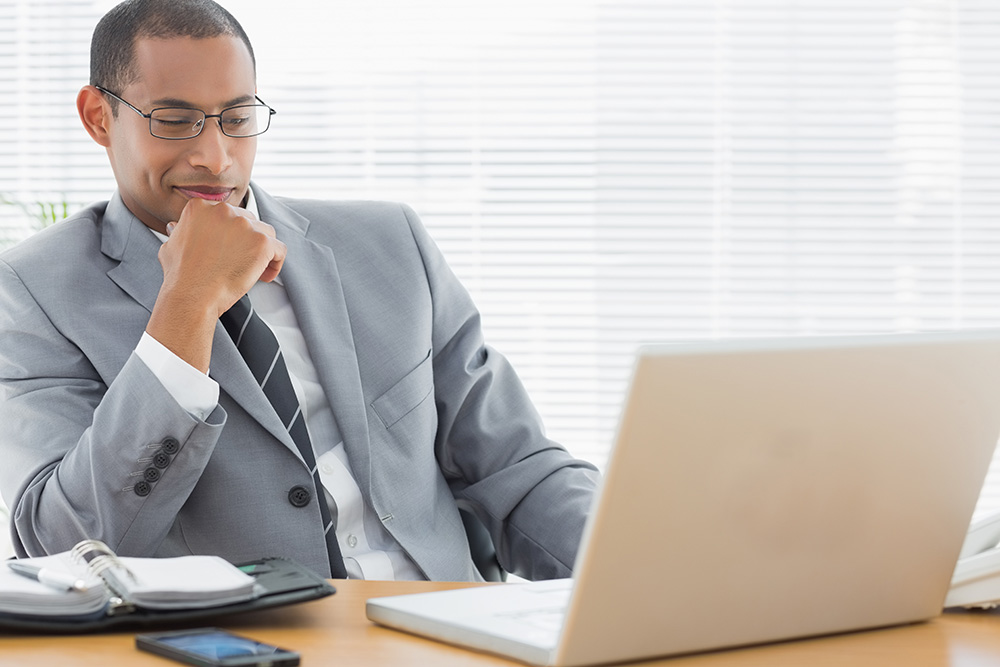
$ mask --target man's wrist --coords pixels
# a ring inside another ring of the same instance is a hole
[[[215,327],[218,317],[217,308],[203,301],[182,295],[177,295],[161,289],[146,328],[146,332],[179,358],[203,373],[207,373],[210,364],[211,350]]]

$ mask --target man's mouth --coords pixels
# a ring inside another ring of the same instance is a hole
[[[193,186],[174,186],[177,191],[188,198],[198,198],[210,201],[222,202],[229,198],[235,190],[234,188],[206,186],[191,185]]]

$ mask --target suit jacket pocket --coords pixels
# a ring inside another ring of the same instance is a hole
[[[423,361],[381,396],[373,401],[371,406],[384,425],[388,429],[430,397],[433,391],[433,380],[432,359],[430,351]]]

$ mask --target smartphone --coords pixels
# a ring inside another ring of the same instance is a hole
[[[218,628],[202,628],[198,629],[141,634],[136,636],[137,648],[185,663],[202,667],[293,667],[300,664],[300,657],[298,653],[227,632]]]

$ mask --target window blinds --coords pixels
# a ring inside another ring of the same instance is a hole
[[[638,343],[676,339],[995,326],[1000,322],[1000,235],[995,210],[1000,194],[1000,7],[987,0],[591,0],[368,2],[286,0],[276,21],[273,2],[229,2],[256,45],[260,96],[279,111],[271,130],[261,138],[255,179],[273,193],[309,197],[395,199],[415,207],[481,308],[488,340],[515,364],[554,437],[581,456],[603,465]],[[79,128],[72,99],[87,74],[87,47],[93,24],[111,2],[0,2],[0,75],[10,94],[0,101],[0,193],[25,201],[67,200],[74,207],[113,188],[103,153]],[[24,234],[23,215],[1,206],[0,236]],[[980,508],[1000,507],[1000,475],[992,474]]]
[[[89,42],[92,31],[103,10],[86,1],[23,0],[15,1],[0,0],[0,87],[6,92],[0,100],[0,244],[8,245],[24,237],[54,213],[59,217],[100,196],[104,199],[113,187],[113,180],[103,150],[93,144],[83,131],[75,111],[76,92],[89,77]]]

